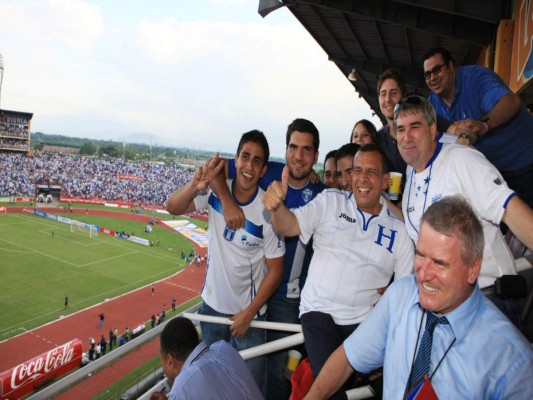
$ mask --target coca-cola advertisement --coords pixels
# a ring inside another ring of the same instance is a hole
[[[0,388],[0,398],[3,400],[13,400],[21,398],[36,389],[80,366],[82,359],[82,342],[78,339],[73,340],[20,364],[9,370],[0,374],[1,385]]]

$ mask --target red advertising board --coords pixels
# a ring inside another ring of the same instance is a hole
[[[20,364],[9,370],[0,374],[0,399],[5,400],[9,399],[12,400],[21,398],[36,389],[80,366],[82,359],[82,342],[78,339],[73,340]]]

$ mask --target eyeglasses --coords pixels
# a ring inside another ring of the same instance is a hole
[[[424,104],[427,100],[424,98],[420,96],[416,95],[410,95],[401,99],[400,102],[395,105],[394,109],[394,113],[396,113],[404,103],[408,103],[414,105]]]
[[[430,70],[424,72],[424,76],[425,80],[429,80],[433,74],[438,75],[441,71],[442,68],[448,64],[446,63],[445,63],[436,66]]]

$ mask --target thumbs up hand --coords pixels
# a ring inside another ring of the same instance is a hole
[[[287,165],[285,166],[282,173],[282,178],[281,182],[277,181],[272,182],[265,194],[263,198],[263,202],[266,209],[271,212],[275,212],[283,203],[286,197],[288,189],[288,177],[289,173]]]

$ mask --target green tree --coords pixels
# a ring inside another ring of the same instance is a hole
[[[91,142],[84,142],[81,147],[80,150],[80,154],[83,155],[93,155],[95,154],[97,149],[95,144]]]
[[[98,153],[101,157],[101,155],[106,154],[111,157],[118,157],[121,155],[121,151],[114,145],[108,144],[103,146],[98,150]]]

